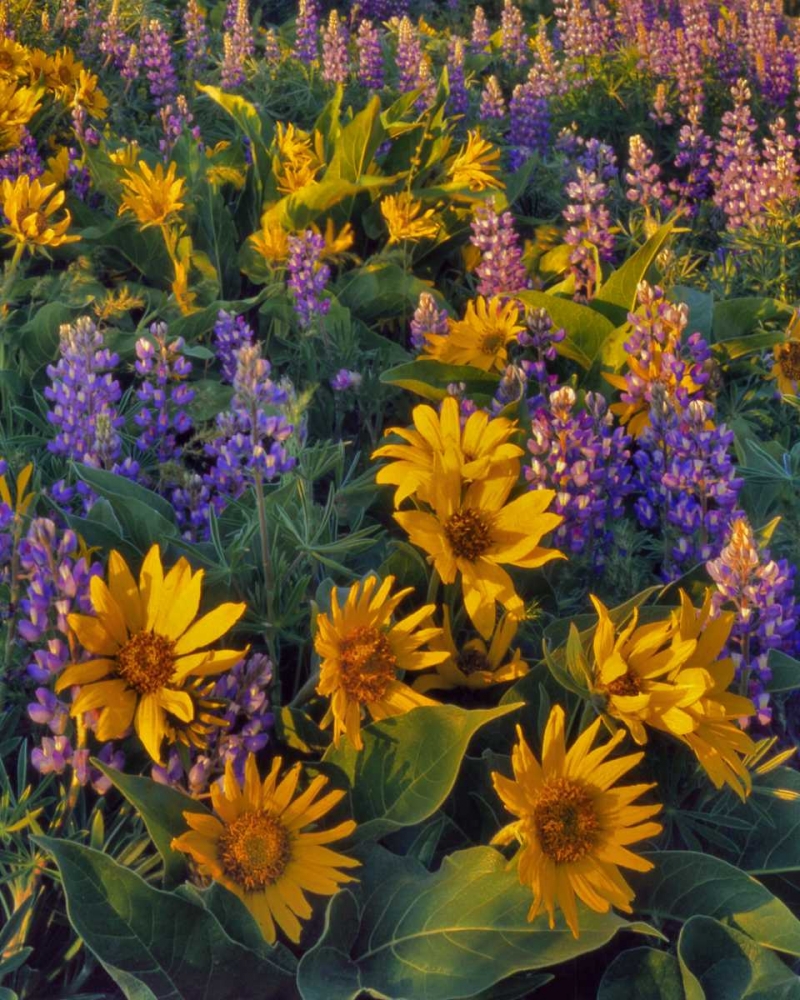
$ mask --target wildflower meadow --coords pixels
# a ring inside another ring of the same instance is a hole
[[[0,1000],[800,1000],[800,18],[779,0],[340,0],[0,0]]]

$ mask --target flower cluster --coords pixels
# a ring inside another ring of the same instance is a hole
[[[288,241],[289,247],[289,257],[287,265],[287,286],[294,299],[296,313],[302,329],[310,329],[316,320],[326,315],[330,308],[330,300],[321,297],[330,278],[330,267],[321,261],[326,244],[323,236],[308,229],[300,236],[290,236]]]
[[[184,342],[181,337],[168,343],[166,324],[152,324],[150,331],[152,340],[141,338],[137,341],[135,370],[142,380],[136,394],[143,405],[133,419],[141,431],[137,444],[144,450],[154,449],[159,463],[177,460],[182,452],[177,440],[192,430],[192,421],[186,409],[194,398],[194,390],[185,382],[191,372],[191,363],[183,355]]]

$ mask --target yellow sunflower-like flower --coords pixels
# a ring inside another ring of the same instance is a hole
[[[773,351],[773,362],[769,378],[776,379],[778,391],[784,396],[797,396],[800,382],[800,312],[795,312],[787,329],[784,341],[774,346]]]
[[[248,242],[253,249],[258,254],[267,262],[274,265],[279,265],[285,263],[289,255],[289,234],[275,217],[265,210],[261,220],[261,229],[248,237]]]
[[[732,628],[733,616],[727,613],[711,618],[710,595],[698,613],[685,593],[681,591],[681,610],[664,620],[637,627],[637,613],[618,635],[605,607],[597,598],[591,597],[599,618],[593,642],[593,686],[605,699],[605,712],[625,725],[639,745],[647,742],[647,726],[673,735],[691,748],[717,788],[726,783],[742,798],[750,788],[750,778],[740,756],[752,752],[753,742],[733,721],[753,714],[755,708],[749,699],[726,692],[734,677],[734,665],[729,658],[719,659]]]
[[[508,499],[517,478],[508,476],[471,482],[462,498],[462,481],[457,457],[451,451],[434,461],[433,512],[405,511],[395,513],[394,518],[408,533],[410,541],[426,552],[444,584],[453,583],[460,576],[466,611],[478,632],[487,640],[495,627],[495,604],[500,603],[513,618],[520,619],[524,616],[524,605],[503,565],[511,565],[528,569],[537,568],[554,559],[565,557],[560,551],[540,546],[542,538],[562,523],[563,517],[546,511],[556,494],[550,490],[528,490],[510,503]]]
[[[412,412],[413,428],[391,427],[385,433],[399,436],[405,443],[383,445],[372,454],[372,459],[388,458],[394,460],[376,472],[376,483],[396,485],[394,501],[396,508],[411,495],[428,504],[433,500],[434,457],[452,449],[458,460],[462,479],[468,481],[503,476],[518,477],[523,449],[508,440],[517,429],[517,422],[502,418],[492,418],[482,410],[472,412],[462,427],[459,402],[453,397],[446,397],[439,412],[427,404],[417,405]]]
[[[64,217],[59,221],[55,221],[50,217],[63,206],[65,195],[63,191],[55,193],[55,184],[43,185],[38,179],[31,181],[27,174],[23,173],[14,181],[5,178],[0,189],[0,207],[8,222],[0,228],[0,232],[9,237],[9,245],[17,244],[28,248],[55,247],[78,240],[79,236],[71,236],[67,233],[72,221],[70,213],[65,210]]]
[[[444,363],[459,365],[469,365],[485,371],[504,371],[508,362],[508,345],[514,342],[524,328],[520,322],[520,310],[514,302],[497,297],[487,299],[480,296],[468,302],[464,318],[460,321],[451,321],[448,334],[428,334],[425,341],[424,354]]]
[[[27,125],[40,107],[41,90],[20,86],[15,78],[4,79],[0,79],[0,152],[6,149],[15,147],[19,144],[23,127]]]
[[[362,750],[361,722],[364,709],[374,721],[401,714],[420,706],[435,703],[413,690],[398,678],[399,671],[418,671],[437,664],[447,656],[446,651],[422,651],[421,647],[441,634],[441,629],[429,625],[436,605],[426,605],[392,625],[391,618],[398,605],[414,588],[406,588],[391,596],[394,579],[391,575],[378,587],[378,578],[371,576],[350,586],[344,607],[340,606],[335,589],[331,594],[331,614],[318,614],[315,648],[321,659],[320,678],[316,692],[330,699],[330,706],[322,724],[326,726],[333,722],[333,741],[338,746],[343,734],[355,749]]]
[[[0,39],[0,79],[13,79],[23,77],[30,73],[30,54],[27,48],[9,37],[3,35]]]
[[[495,772],[491,775],[497,794],[517,820],[500,830],[491,843],[505,845],[516,841],[520,846],[515,858],[521,884],[531,887],[535,897],[527,918],[532,921],[544,906],[548,913],[551,930],[555,925],[555,909],[560,908],[575,939],[580,935],[576,897],[596,912],[606,913],[613,906],[629,914],[634,893],[620,871],[621,867],[643,872],[651,870],[654,865],[628,849],[631,844],[660,834],[662,825],[650,819],[662,809],[660,805],[633,804],[652,784],[617,786],[616,782],[644,758],[642,752],[610,760],[606,759],[626,735],[622,729],[607,743],[591,750],[602,721],[598,719],[580,735],[571,748],[566,750],[564,709],[553,706],[545,730],[540,764],[517,726],[518,742],[512,752],[513,780]]]
[[[447,659],[436,665],[435,673],[422,675],[413,684],[414,689],[423,693],[433,690],[448,690],[459,688],[478,690],[516,680],[526,675],[529,669],[518,649],[514,650],[509,660],[505,660],[519,624],[507,614],[502,617],[488,647],[482,639],[472,639],[457,647],[452,632],[449,608],[445,606],[443,610],[443,633],[440,638],[432,640],[430,644],[432,649],[441,649],[447,652]]]
[[[120,738],[132,724],[149,755],[160,763],[162,740],[172,735],[171,715],[184,724],[193,721],[195,713],[192,697],[183,689],[190,678],[212,676],[230,668],[244,656],[247,650],[206,650],[240,619],[247,605],[240,603],[224,603],[195,621],[199,609],[204,571],[193,572],[186,558],[181,558],[165,576],[158,545],[151,547],[141,568],[138,586],[122,556],[113,550],[109,557],[108,583],[96,576],[90,581],[90,596],[95,615],[71,614],[67,620],[79,643],[96,658],[70,665],[58,676],[57,691],[79,684],[81,688],[70,709],[74,717],[91,710],[100,710],[96,733],[100,741]]]
[[[174,216],[184,208],[185,180],[176,176],[176,163],[171,162],[165,174],[163,164],[159,162],[154,172],[143,159],[138,162],[138,172],[126,169],[126,176],[121,182],[126,191],[119,208],[119,215],[129,212],[134,214],[143,229],[155,225],[165,225],[172,220]]]
[[[421,202],[415,199],[407,191],[394,195],[387,195],[380,201],[380,210],[388,229],[389,235],[388,245],[408,241],[416,241],[428,238],[434,239],[440,233],[441,225],[434,208],[424,210]]]
[[[476,192],[492,189],[500,189],[504,186],[498,176],[500,169],[500,150],[483,138],[477,130],[470,130],[467,135],[467,143],[446,165],[446,175],[449,182]]]
[[[72,98],[72,106],[84,108],[88,114],[95,118],[104,118],[110,103],[99,87],[99,77],[82,68],[78,72],[78,80]]]
[[[312,136],[290,124],[278,122],[276,126],[275,139],[276,155],[273,159],[273,169],[278,191],[284,194],[291,194],[316,181],[316,177],[324,162],[324,154],[321,135],[317,132]]]
[[[277,937],[276,925],[293,943],[299,943],[303,922],[313,914],[305,893],[333,896],[341,885],[355,879],[341,870],[359,866],[359,862],[332,850],[326,845],[349,835],[357,825],[349,819],[328,830],[305,831],[304,827],[315,824],[343,798],[345,791],[331,791],[319,798],[328,781],[324,776],[316,776],[304,791],[295,795],[302,770],[296,764],[281,779],[282,759],[274,757],[268,778],[261,782],[255,758],[251,753],[246,760],[243,786],[235,778],[232,762],[228,761],[222,787],[212,784],[211,799],[216,816],[186,811],[183,816],[191,829],[172,840],[171,848],[190,854],[202,875],[211,877],[239,897],[256,920],[266,940],[272,945]]]
[[[60,99],[66,101],[71,100],[80,81],[80,74],[84,67],[82,63],[76,59],[72,50],[64,47],[52,56],[42,52],[37,61],[37,69],[43,74],[45,86],[50,90]]]

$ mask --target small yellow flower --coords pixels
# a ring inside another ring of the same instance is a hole
[[[27,125],[40,107],[41,89],[20,86],[15,78],[4,79],[0,78],[0,151],[18,146],[22,133],[22,128]]]
[[[55,247],[78,240],[78,236],[66,235],[72,220],[69,212],[65,211],[64,218],[56,222],[49,217],[61,208],[65,199],[64,191],[55,192],[55,184],[44,185],[38,180],[31,181],[28,175],[23,173],[14,182],[5,178],[0,189],[0,208],[9,221],[0,228],[0,232],[9,237],[9,245],[16,243],[32,249],[38,247]]]
[[[30,54],[27,48],[9,37],[4,36],[0,38],[0,80],[13,79],[27,76],[30,72]]]
[[[81,68],[78,73],[78,82],[75,88],[72,100],[72,107],[83,107],[88,114],[95,118],[104,118],[109,104],[108,100],[98,86],[98,77],[86,70]]]
[[[319,797],[329,780],[319,774],[300,795],[295,794],[302,771],[297,763],[281,778],[282,758],[274,757],[268,778],[261,782],[254,755],[250,754],[245,763],[244,785],[238,784],[231,761],[227,762],[223,785],[212,784],[211,799],[216,816],[186,811],[183,815],[190,829],[172,841],[171,848],[192,855],[201,875],[212,878],[239,897],[253,916],[265,939],[272,945],[277,937],[276,924],[291,941],[299,943],[303,921],[313,914],[305,893],[333,896],[342,884],[355,880],[340,869],[357,867],[360,863],[325,846],[352,833],[356,824],[349,819],[328,830],[320,830],[317,824],[347,793],[337,789]],[[303,830],[313,824],[313,831]]]
[[[324,159],[320,133],[315,133],[313,137],[292,125],[279,122],[276,124],[275,143],[277,154],[273,159],[273,169],[278,190],[283,194],[291,194],[314,182],[317,174],[323,165]]]
[[[770,377],[776,380],[778,389],[781,394],[787,396],[798,396],[798,386],[800,382],[800,312],[795,312],[787,329],[785,340],[773,347],[773,360]]]
[[[132,170],[126,170],[126,176],[121,182],[127,192],[120,205],[119,215],[129,212],[133,212],[143,229],[155,225],[165,226],[184,206],[182,199],[185,195],[185,179],[176,176],[176,164],[171,162],[165,174],[163,164],[159,162],[153,172],[143,159],[138,162],[138,173]]]
[[[660,834],[662,825],[650,819],[661,810],[660,804],[632,805],[636,799],[655,785],[641,784],[618,787],[615,783],[642,760],[643,753],[605,760],[626,735],[622,729],[607,743],[592,750],[602,721],[598,719],[580,735],[571,748],[566,750],[564,709],[557,705],[552,708],[544,733],[541,763],[535,758],[518,725],[518,742],[512,752],[513,780],[494,771],[492,778],[497,794],[517,820],[500,830],[491,843],[505,845],[516,842],[520,845],[516,857],[520,883],[530,887],[535,896],[527,918],[532,921],[544,906],[549,916],[550,929],[554,929],[556,906],[561,910],[575,939],[580,935],[576,896],[595,912],[606,913],[612,906],[630,914],[634,892],[621,874],[620,867],[646,872],[654,865],[628,849],[631,844]]]
[[[483,191],[487,189],[500,189],[504,186],[497,176],[500,170],[500,150],[481,137],[477,130],[470,130],[468,134],[467,144],[446,164],[448,181],[460,187],[466,187],[471,191]]]
[[[247,241],[252,247],[264,260],[273,265],[281,265],[288,259],[289,253],[288,233],[273,214],[266,210],[263,214],[261,220],[261,229],[250,236]]]
[[[117,165],[129,169],[133,170],[140,159],[141,155],[141,146],[134,140],[125,140],[123,145],[109,154],[110,160]]]
[[[416,200],[406,191],[395,195],[388,195],[381,200],[380,209],[389,231],[388,245],[405,241],[415,241],[428,238],[436,238],[441,228],[441,221],[437,219],[433,208],[423,211],[422,203]]]
[[[153,546],[144,560],[137,585],[124,559],[114,550],[109,555],[108,583],[96,576],[90,580],[90,598],[95,615],[70,614],[67,621],[79,644],[96,658],[70,665],[58,676],[57,692],[78,684],[81,688],[70,709],[73,716],[100,709],[96,735],[101,742],[122,737],[132,724],[146,750],[155,761],[160,762],[163,739],[174,737],[175,727],[169,717],[188,724],[196,718],[194,701],[185,688],[192,678],[210,677],[229,669],[243,657],[247,650],[209,650],[205,648],[219,639],[240,619],[247,605],[240,603],[224,603],[195,621],[200,605],[204,570],[194,571],[183,556],[165,576],[158,544]]]
[[[323,252],[323,258],[332,262],[344,257],[354,244],[354,230],[349,222],[344,224],[337,233],[333,218],[327,218],[325,232],[321,233],[319,227],[314,224],[311,225],[312,230],[322,235],[325,241]]]
[[[394,499],[395,507],[399,507],[404,500],[412,496],[431,505],[434,497],[434,459],[449,450],[453,451],[459,463],[461,478],[466,482],[509,475],[515,481],[518,477],[523,449],[509,440],[517,429],[517,423],[501,417],[491,418],[485,411],[477,410],[468,417],[462,427],[460,405],[454,397],[446,397],[439,412],[427,404],[417,405],[412,412],[413,428],[391,427],[385,433],[398,435],[405,443],[383,445],[372,454],[372,459],[387,458],[394,460],[377,471],[375,480],[379,484],[391,484],[397,487]]]
[[[33,464],[29,463],[20,472],[16,479],[13,499],[5,474],[0,474],[0,500],[11,510],[20,516],[24,516],[35,496],[33,492],[28,493],[27,489],[33,474]]]
[[[458,688],[477,690],[517,680],[528,673],[529,667],[522,659],[519,649],[514,650],[510,658],[505,662],[509,649],[518,629],[518,622],[505,614],[497,626],[488,647],[482,639],[471,639],[458,648],[453,636],[449,609],[446,605],[443,609],[443,635],[431,641],[430,646],[433,650],[441,649],[448,653],[447,659],[436,665],[435,673],[422,675],[413,684],[414,689],[424,694],[432,690],[450,690]]]
[[[423,354],[445,363],[459,365],[470,365],[485,371],[504,371],[508,362],[508,346],[516,341],[518,335],[524,328],[520,322],[520,310],[514,302],[495,297],[488,299],[480,296],[468,302],[464,318],[459,321],[450,321],[449,333],[443,335],[435,334],[427,336]]]
[[[335,588],[331,594],[331,614],[318,614],[315,648],[321,659],[320,678],[316,692],[330,699],[330,706],[321,725],[326,726],[333,722],[333,740],[337,747],[344,735],[356,750],[362,750],[361,723],[363,709],[375,720],[404,713],[420,706],[434,704],[431,700],[414,691],[399,679],[398,672],[421,670],[434,665],[447,657],[447,652],[420,651],[420,647],[441,634],[441,630],[428,623],[436,606],[429,604],[392,625],[391,618],[398,605],[414,588],[407,588],[391,595],[395,577],[390,576],[376,589],[378,578],[371,576],[350,587],[344,607],[340,606]]]
[[[72,50],[64,47],[52,56],[47,56],[44,52],[45,59],[40,65],[40,70],[44,77],[45,86],[63,101],[71,101],[76,89],[79,85],[81,72],[84,68],[82,63],[76,59]]]
[[[136,309],[142,308],[145,304],[144,298],[131,292],[127,286],[123,285],[115,289],[107,291],[103,298],[93,303],[93,311],[98,318],[106,321],[126,314]]]
[[[69,151],[67,147],[61,147],[56,155],[48,158],[46,162],[47,168],[39,178],[42,184],[53,184],[59,187],[64,185],[68,177],[70,162]]]

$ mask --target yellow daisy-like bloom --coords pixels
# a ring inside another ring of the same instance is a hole
[[[448,181],[461,187],[466,187],[471,191],[479,192],[489,189],[500,189],[504,186],[498,176],[500,169],[500,150],[483,138],[477,130],[470,130],[468,134],[467,143],[446,165]]]
[[[277,936],[276,925],[293,943],[299,943],[303,921],[313,914],[305,893],[333,896],[342,884],[355,880],[340,869],[357,867],[360,863],[325,846],[351,834],[356,824],[349,819],[328,830],[303,831],[330,811],[347,794],[341,789],[319,796],[329,780],[323,776],[315,777],[304,792],[295,795],[301,772],[300,765],[295,765],[281,779],[282,758],[274,758],[268,777],[261,782],[255,758],[252,754],[247,757],[243,787],[237,782],[231,761],[227,763],[222,788],[216,782],[211,789],[211,798],[216,817],[191,811],[183,814],[190,829],[171,841],[172,848],[191,855],[202,875],[211,877],[239,897],[256,920],[266,940],[273,945]]]
[[[789,396],[797,396],[800,382],[800,313],[796,312],[788,326],[785,340],[773,347],[773,361],[769,378],[777,380],[777,388],[782,395]]]
[[[158,544],[152,547],[144,560],[137,585],[123,557],[115,551],[110,552],[108,583],[96,576],[90,580],[90,596],[95,615],[69,614],[68,623],[79,643],[96,658],[68,666],[58,677],[57,692],[76,684],[82,688],[70,708],[74,717],[91,710],[100,709],[96,735],[101,742],[122,737],[132,724],[149,755],[160,763],[162,741],[173,733],[169,715],[186,724],[194,720],[195,711],[192,699],[183,688],[189,678],[212,676],[230,668],[246,654],[246,650],[209,650],[204,648],[215,642],[237,622],[247,607],[242,603],[224,603],[195,621],[200,602],[204,571],[193,572],[186,558],[181,558],[165,576]]]
[[[261,229],[248,238],[248,242],[261,257],[270,264],[277,265],[285,263],[289,255],[289,234],[275,217],[270,215],[269,211],[265,211],[261,220]]]
[[[42,52],[36,61],[37,69],[43,74],[45,86],[55,94],[61,100],[71,100],[80,81],[80,73],[84,68],[83,63],[76,59],[72,50],[65,47],[52,56]]]
[[[324,233],[322,233],[317,225],[312,223],[310,227],[313,231],[323,236],[325,243],[322,256],[325,260],[335,261],[343,256],[352,248],[354,241],[354,232],[350,223],[345,223],[337,233],[333,218],[328,218]]]
[[[399,436],[405,443],[382,445],[371,455],[372,459],[388,458],[395,460],[376,472],[376,483],[396,485],[394,501],[396,508],[406,499],[413,496],[429,504],[433,503],[434,457],[452,449],[458,460],[462,479],[468,481],[503,476],[518,477],[523,449],[508,440],[517,429],[517,422],[502,418],[492,418],[483,411],[474,411],[467,419],[462,428],[459,402],[453,397],[446,397],[439,412],[427,404],[417,405],[412,412],[413,428],[391,427],[385,433]]]
[[[480,480],[470,483],[462,499],[462,482],[457,458],[452,451],[434,462],[433,512],[407,511],[394,513],[394,518],[408,533],[411,542],[426,552],[444,584],[453,583],[460,575],[465,608],[475,627],[484,639],[488,639],[495,627],[495,604],[500,603],[513,618],[520,619],[524,616],[524,604],[503,564],[529,569],[537,568],[556,558],[566,558],[560,551],[540,546],[541,539],[564,520],[560,515],[546,512],[556,493],[550,490],[528,490],[510,503],[508,498],[516,482],[511,476]]]
[[[21,136],[23,127],[27,125],[33,116],[40,108],[41,90],[20,86],[15,78],[4,79],[0,79],[0,151],[18,146]]]
[[[72,99],[72,107],[80,106],[85,109],[88,114],[95,118],[101,118],[105,117],[109,104],[108,100],[98,85],[99,81],[97,76],[82,68],[78,72],[78,81]]]
[[[605,697],[605,712],[625,725],[639,745],[647,742],[647,726],[675,736],[691,748],[717,788],[726,783],[742,798],[750,790],[750,777],[740,757],[753,752],[752,740],[733,721],[753,714],[755,708],[749,699],[726,692],[734,677],[734,663],[728,658],[718,659],[725,646],[733,623],[733,615],[727,613],[711,618],[710,595],[698,613],[685,592],[681,591],[681,611],[664,620],[638,627],[636,613],[618,635],[603,603],[592,597],[599,619],[593,642],[593,668],[594,688]]]
[[[416,241],[427,238],[435,239],[442,225],[436,217],[434,208],[423,210],[422,202],[415,200],[407,191],[394,195],[387,195],[380,201],[380,210],[388,229],[389,235],[388,245],[408,241]]]
[[[285,125],[279,121],[276,125],[275,144],[278,153],[273,159],[273,169],[278,191],[284,194],[291,194],[316,181],[317,174],[324,164],[324,152],[320,133],[315,132],[313,137],[290,123]]]
[[[109,153],[110,160],[117,165],[132,170],[134,169],[141,156],[141,146],[134,140],[124,140],[124,144],[115,150]]]
[[[660,811],[661,805],[632,805],[637,798],[655,785],[641,784],[617,787],[616,782],[642,760],[643,752],[611,760],[605,760],[626,735],[622,729],[607,743],[591,750],[602,721],[598,719],[582,733],[567,752],[565,742],[565,718],[562,706],[552,708],[544,733],[541,764],[534,756],[518,725],[518,743],[512,751],[513,781],[496,772],[491,775],[495,789],[508,811],[519,819],[500,830],[491,843],[505,845],[516,841],[521,846],[515,858],[521,884],[530,886],[535,896],[527,918],[533,920],[544,904],[552,930],[555,924],[555,908],[560,908],[575,939],[580,936],[576,896],[595,912],[606,913],[613,906],[629,914],[634,893],[618,869],[622,867],[643,872],[652,870],[653,864],[627,849],[631,844],[660,834],[662,825],[650,819]]]
[[[30,73],[30,53],[23,45],[4,35],[0,40],[0,79],[11,79],[23,77]]]
[[[338,746],[343,734],[356,750],[364,749],[361,731],[362,710],[366,710],[372,720],[381,720],[434,702],[413,690],[397,678],[400,671],[418,671],[435,665],[448,656],[444,651],[421,651],[421,647],[441,634],[441,630],[428,624],[436,605],[429,604],[391,625],[391,618],[398,605],[414,588],[406,588],[391,596],[395,578],[390,576],[378,587],[378,578],[371,576],[350,586],[344,607],[340,606],[335,589],[331,592],[331,614],[318,614],[315,648],[321,659],[320,678],[316,692],[330,699],[330,706],[322,723],[323,727],[333,722],[333,742]]]
[[[185,195],[185,179],[176,176],[176,163],[171,161],[166,174],[162,163],[158,163],[153,172],[144,160],[139,160],[138,171],[126,170],[126,176],[121,182],[127,192],[121,202],[118,214],[133,213],[143,229],[155,225],[166,225],[184,206],[182,199]]]
[[[0,500],[19,516],[24,516],[35,496],[33,492],[28,493],[27,489],[33,474],[33,464],[29,463],[21,470],[16,479],[13,499],[5,474],[0,474]]]
[[[436,665],[436,673],[422,675],[413,684],[414,689],[423,693],[433,690],[451,690],[457,688],[480,690],[494,685],[511,682],[525,676],[529,670],[518,649],[513,651],[510,659],[506,660],[510,645],[516,634],[519,624],[508,615],[502,616],[488,647],[482,639],[470,639],[459,649],[453,639],[449,608],[445,606],[443,610],[443,633],[441,637],[431,641],[431,649],[441,649],[447,652],[447,659]]]
[[[63,191],[55,193],[55,184],[43,185],[38,179],[31,181],[27,174],[23,173],[14,181],[5,178],[0,189],[0,208],[9,221],[0,228],[0,232],[10,237],[8,245],[19,244],[29,248],[44,247],[55,247],[78,240],[78,236],[67,235],[72,220],[69,212],[65,211],[63,218],[57,222],[49,218],[63,206],[65,195]]]
[[[517,336],[524,328],[520,322],[520,310],[514,302],[496,296],[489,299],[479,296],[474,300],[468,302],[464,318],[460,321],[450,321],[449,333],[444,335],[434,334],[427,335],[424,350],[425,356],[432,357],[444,363],[459,365],[469,365],[484,371],[504,371],[508,362],[508,345],[516,341]]]
[[[46,161],[47,168],[39,178],[42,185],[53,184],[59,187],[64,185],[68,177],[68,173],[70,162],[68,147],[61,147],[55,155],[50,157]]]

